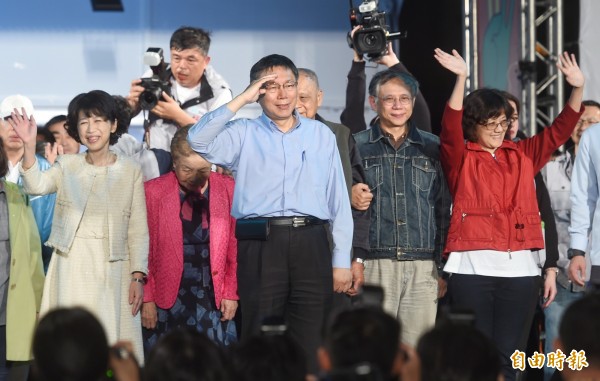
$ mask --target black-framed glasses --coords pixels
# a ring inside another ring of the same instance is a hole
[[[284,91],[289,92],[293,91],[296,87],[297,86],[297,82],[293,81],[289,81],[281,85],[274,82],[268,82],[263,85],[263,88],[269,93],[277,93],[283,87]]]
[[[498,121],[493,121],[485,123],[478,123],[488,131],[492,131],[494,130],[499,126],[504,130],[506,130],[513,120],[509,120],[505,119],[506,120]]]

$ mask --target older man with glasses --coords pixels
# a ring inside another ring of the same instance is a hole
[[[354,135],[366,174],[367,183],[373,196],[370,207],[371,219],[369,239],[370,249],[365,259],[365,283],[380,285],[384,290],[384,309],[402,322],[402,338],[407,343],[414,346],[423,332],[434,326],[437,309],[437,300],[446,293],[446,282],[441,277],[441,257],[449,221],[450,196],[442,170],[439,155],[439,137],[418,129],[411,119],[419,84],[411,75],[392,69],[376,73],[369,85],[369,103],[379,118],[372,128]]]

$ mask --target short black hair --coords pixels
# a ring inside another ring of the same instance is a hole
[[[333,370],[347,369],[363,363],[367,363],[375,367],[388,379],[392,374],[394,362],[398,353],[401,340],[401,327],[399,321],[385,312],[379,307],[359,307],[354,309],[344,310],[335,315],[325,329],[323,344],[331,360]]]
[[[60,308],[50,311],[40,320],[35,332],[33,343],[33,351],[34,359],[32,368],[37,380],[50,381],[81,381],[98,380],[105,372],[108,366],[108,342],[103,327],[93,314],[82,308]]]
[[[515,102],[516,110],[512,110],[518,114],[520,114],[520,100],[514,95],[513,94],[506,91],[502,91],[502,94],[506,97],[508,101],[512,101],[514,104]]]
[[[598,108],[599,110],[600,108],[600,103],[597,102],[593,100],[584,100],[582,103],[584,106],[589,107],[589,106]]]
[[[201,50],[205,56],[208,55],[211,41],[209,32],[203,29],[187,26],[182,26],[173,33],[170,40],[170,48],[179,51],[189,49],[197,48]]]
[[[62,115],[57,115],[53,117],[48,121],[45,124],[40,132],[44,133],[46,137],[46,141],[50,143],[55,143],[56,141],[53,134],[49,131],[49,128],[55,124],[62,123],[63,123],[63,127],[67,130],[66,125],[67,120],[67,116],[60,114]]]
[[[486,123],[491,118],[496,118],[504,114],[508,120],[512,115],[513,109],[505,95],[501,91],[494,89],[484,88],[473,91],[465,98],[463,110],[462,126],[465,139],[472,142],[477,142],[477,125]]]
[[[253,65],[250,71],[250,81],[252,82],[260,78],[265,71],[271,69],[275,67],[282,67],[292,70],[295,80],[298,80],[298,70],[294,63],[289,58],[282,55],[276,54],[272,54],[262,58],[257,62]]]
[[[207,381],[225,381],[230,380],[229,367],[220,348],[204,334],[189,328],[176,328],[160,337],[147,356],[143,380],[148,381],[161,381],[165,380],[192,381],[200,380]]]
[[[237,380],[244,381],[252,381],[256,380],[269,381],[277,381],[281,380],[292,381],[305,381],[307,372],[306,356],[297,342],[287,334],[280,335],[268,335],[252,336],[241,343],[233,347],[233,362]]]
[[[448,323],[443,323],[427,332],[418,340],[417,351],[423,365],[421,371],[422,381],[438,381],[442,379],[449,381],[496,381],[501,371],[500,355],[494,343],[474,327],[466,324]]]
[[[78,95],[69,103],[67,117],[67,130],[70,136],[80,144],[81,141],[78,130],[79,113],[81,112],[87,117],[94,115],[104,118],[111,123],[117,120],[118,114],[117,106],[115,101],[111,95],[101,90],[94,90],[87,93],[83,93]],[[123,126],[117,123],[117,128],[115,132],[110,134],[109,144],[112,145],[116,143],[120,137],[125,131]]]
[[[566,356],[569,356],[572,350],[578,351],[585,350],[585,355],[588,362],[591,367],[600,368],[600,293],[596,291],[575,301],[567,307],[560,322],[559,331],[560,339],[563,345],[563,350]]]
[[[117,121],[118,129],[123,131],[123,133],[127,133],[133,116],[133,110],[125,97],[118,95],[113,95],[117,109]]]
[[[62,115],[57,115],[48,120],[43,127],[44,129],[48,130],[49,127],[55,124],[68,121],[67,120],[67,117],[68,116],[60,114]]]
[[[53,143],[56,141],[55,140],[51,132],[48,130],[42,127],[38,127],[37,130],[38,139],[39,137],[43,138],[43,140],[42,141],[46,143]]]

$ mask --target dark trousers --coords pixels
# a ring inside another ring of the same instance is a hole
[[[506,381],[515,380],[516,371],[512,366],[510,356],[517,350],[525,352],[527,339],[538,299],[540,287],[540,276],[511,278],[471,275],[453,274],[449,281],[449,288],[451,295],[451,304],[456,307],[471,309],[475,314],[475,326],[495,343],[500,353],[502,368]]]
[[[238,241],[238,290],[242,315],[242,326],[241,339],[260,333],[261,323],[264,318],[276,316],[284,318],[289,333],[300,345],[306,353],[309,373],[317,374],[316,351],[320,343],[321,330],[330,310],[333,286],[332,273],[332,259],[326,233],[326,224],[300,227],[271,226],[270,235],[267,241],[242,240]]]
[[[6,325],[0,325],[0,381],[24,381],[28,379],[30,361],[19,361],[15,362],[6,360]]]

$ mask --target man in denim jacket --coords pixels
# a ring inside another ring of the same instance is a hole
[[[449,221],[450,197],[439,159],[439,137],[420,130],[410,121],[419,84],[411,75],[394,70],[387,70],[375,74],[369,86],[369,101],[372,108],[377,112],[378,120],[371,129],[354,135],[362,158],[368,184],[373,195],[371,206],[370,250],[365,262],[365,283],[381,285],[384,290],[384,309],[402,321],[402,337],[406,343],[414,346],[422,333],[434,325],[437,308],[437,299],[446,293],[446,282],[437,275],[441,272],[441,257]]]

